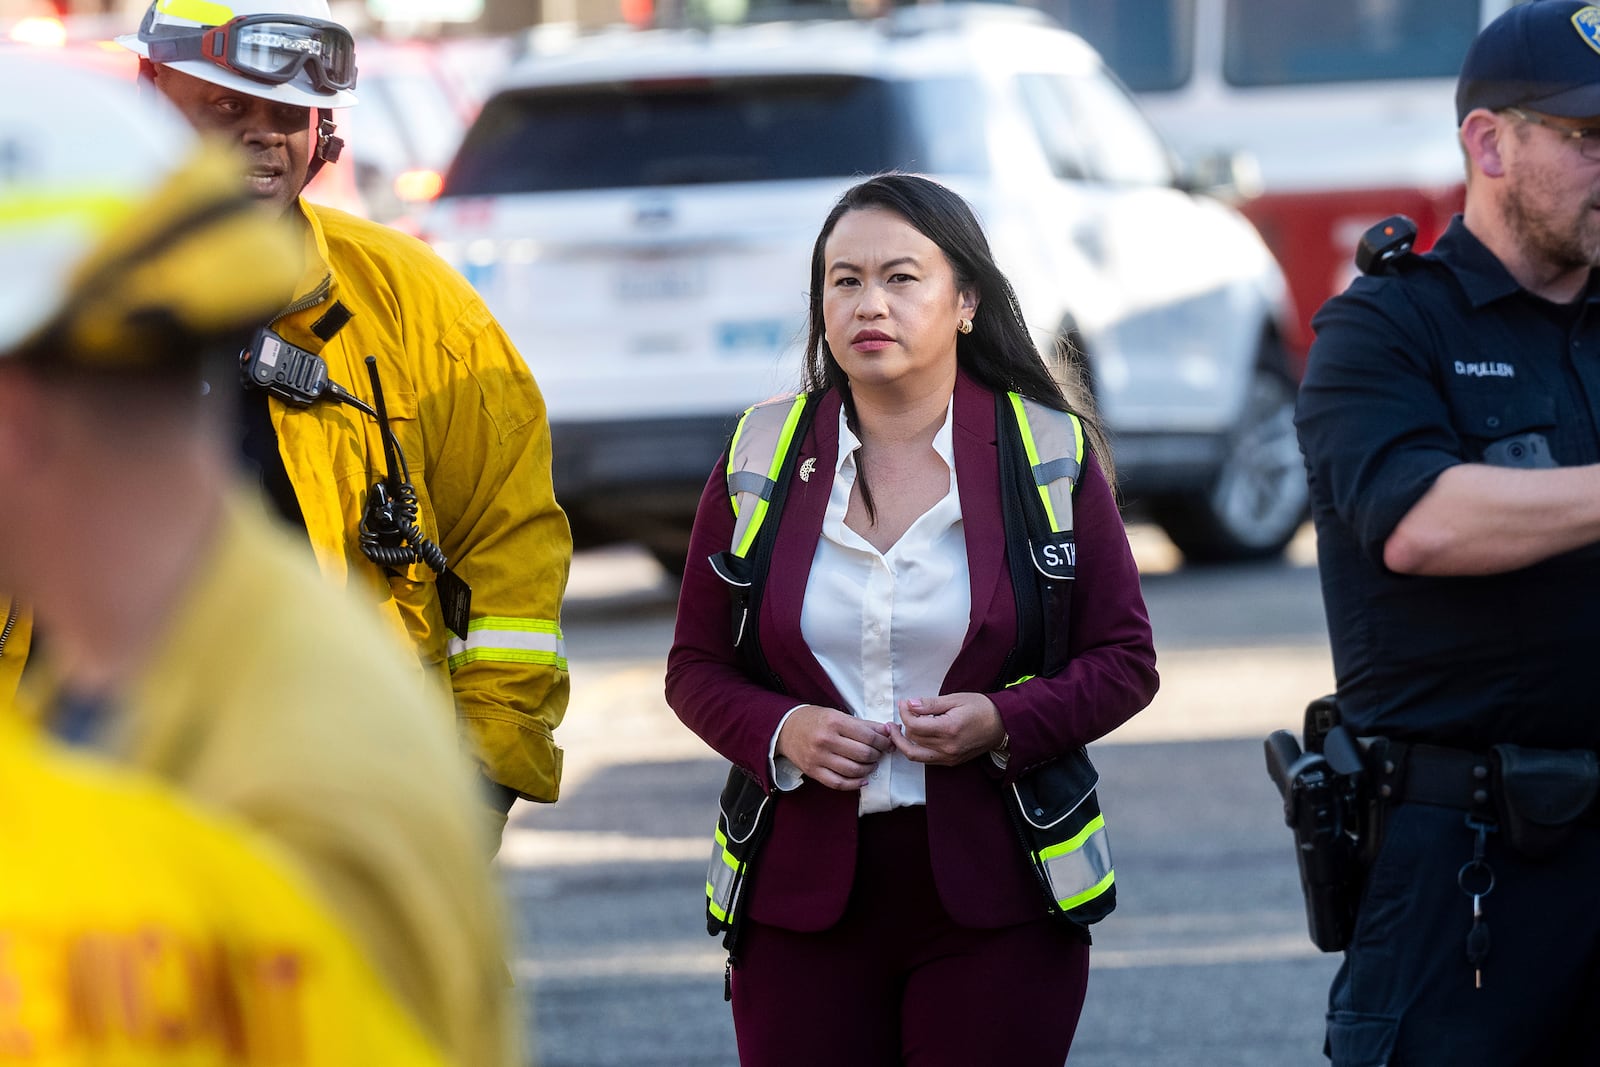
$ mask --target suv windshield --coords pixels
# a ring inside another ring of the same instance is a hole
[[[934,112],[945,129],[971,130],[976,123],[962,120],[978,106],[974,93],[956,92],[950,80],[899,84],[861,77],[807,76],[771,78],[680,78],[512,90],[491,99],[465,139],[446,179],[444,195],[470,196],[667,185],[836,178],[897,168],[970,173],[983,164],[965,138],[922,137],[915,131],[940,129],[929,121]]]

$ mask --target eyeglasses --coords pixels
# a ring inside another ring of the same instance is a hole
[[[343,26],[327,21],[293,15],[249,15],[237,17],[222,25],[200,29],[154,27],[148,14],[139,36],[146,41],[150,60],[159,64],[202,59],[249,78],[269,84],[284,84],[304,71],[317,91],[352,90],[356,79],[353,38]]]
[[[1503,110],[1516,116],[1519,120],[1546,128],[1555,132],[1564,140],[1575,147],[1585,159],[1600,161],[1600,126],[1570,127],[1553,122],[1543,116],[1525,111],[1515,107],[1508,107]]]

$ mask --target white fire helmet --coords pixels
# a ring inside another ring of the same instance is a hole
[[[153,0],[136,33],[118,36],[116,42],[146,58],[208,82],[260,98],[311,108],[341,108],[356,105],[354,44],[350,31],[333,20],[326,0]]]

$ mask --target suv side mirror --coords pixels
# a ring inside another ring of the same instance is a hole
[[[1179,187],[1190,193],[1207,195],[1232,203],[1248,200],[1260,195],[1263,187],[1259,164],[1253,154],[1245,151],[1222,151],[1218,150],[1195,156],[1184,161],[1179,170]]]

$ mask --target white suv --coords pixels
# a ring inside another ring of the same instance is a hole
[[[1036,11],[1005,6],[902,7],[883,19],[773,22],[699,30],[612,31],[523,57],[487,102],[455,158],[424,233],[480,290],[533,367],[550,407],[557,491],[581,546],[636,539],[670,567],[680,566],[696,499],[739,410],[798,384],[810,247],[834,198],[856,179],[891,168],[924,173],[951,185],[974,205],[1044,352],[1068,337],[1086,354],[1092,385],[1110,431],[1125,498],[1146,507],[1191,559],[1243,558],[1277,553],[1302,521],[1307,493],[1292,424],[1293,387],[1280,341],[1287,308],[1282,273],[1250,225],[1226,205],[1184,190],[1164,146],[1092,49]]]

